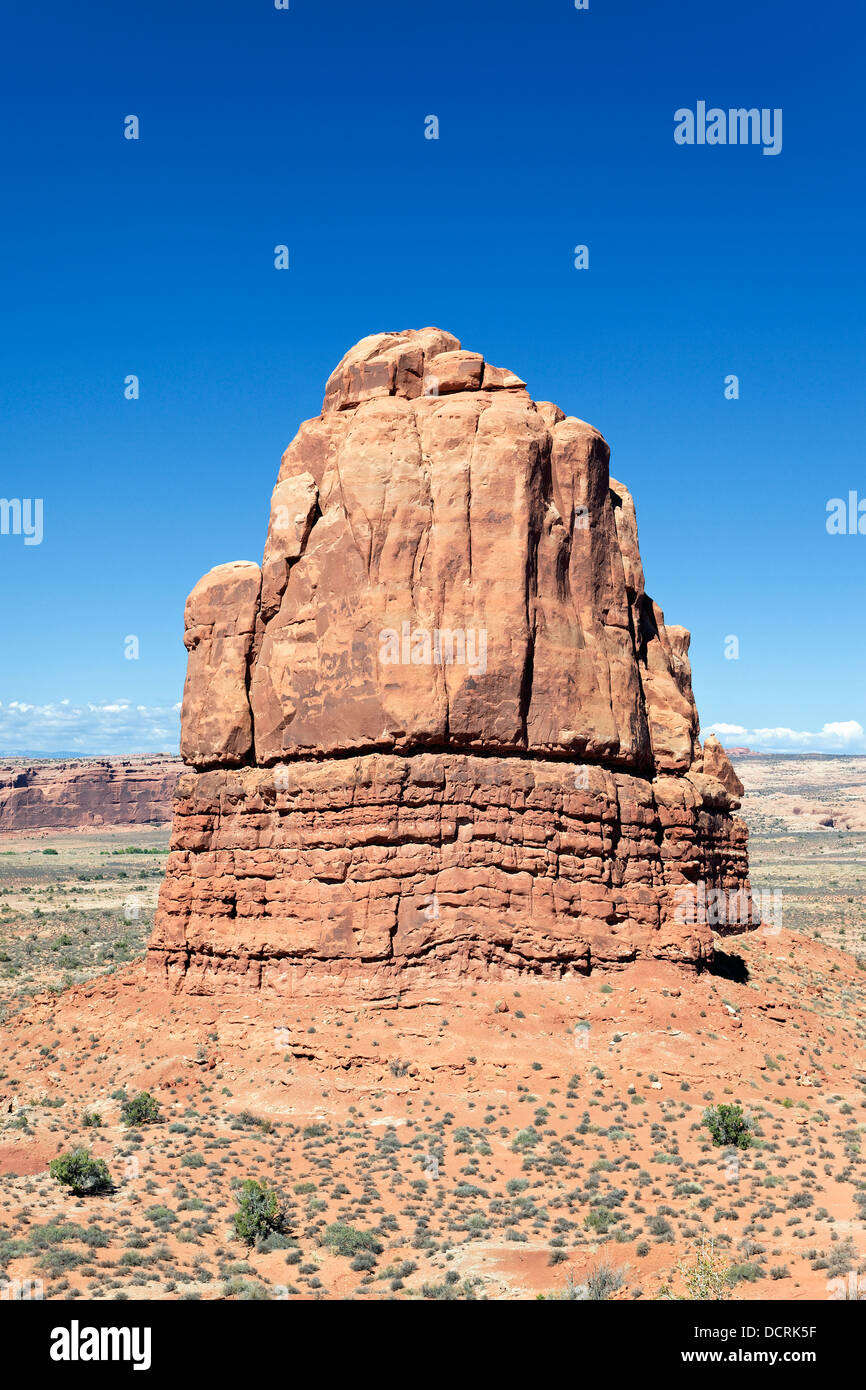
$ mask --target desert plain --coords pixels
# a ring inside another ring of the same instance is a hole
[[[0,852],[0,1268],[3,1296],[54,1299],[662,1299],[694,1297],[708,1282],[734,1301],[860,1299],[866,1291],[866,1171],[862,1154],[866,1109],[866,815],[866,759],[742,754],[733,758],[744,792],[753,891],[781,895],[781,919],[747,935],[717,940],[713,966],[697,972],[651,959],[582,976],[437,982],[385,1003],[352,997],[171,994],[144,974],[144,953],[168,850],[168,824],[7,832]],[[238,1239],[232,1223],[241,1183],[252,1177],[279,1191],[285,1214],[283,1230],[252,1245]],[[51,1159],[81,1146],[108,1163],[112,1189],[76,1198],[48,1175]],[[703,1112],[719,1104],[740,1105],[752,1129],[747,1149],[714,1145]],[[123,1101],[144,1091],[158,1103],[159,1120],[132,1127],[121,1120]]]

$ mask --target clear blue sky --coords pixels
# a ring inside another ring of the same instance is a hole
[[[691,628],[695,687],[703,725],[729,725],[728,743],[866,749],[866,630],[863,607],[866,536],[828,536],[826,502],[866,488],[864,441],[864,219],[862,57],[866,23],[854,4],[737,0],[718,6],[607,0],[499,4],[293,1],[287,13],[266,0],[150,0],[147,5],[45,2],[6,14],[2,90],[2,299],[5,321],[0,378],[0,497],[44,499],[43,544],[0,535],[0,751],[127,751],[173,747],[185,665],[181,623],[186,593],[208,567],[235,558],[260,559],[279,457],[301,420],[319,412],[325,379],[345,349],[366,333],[436,324],[526,379],[533,394],[597,424],[612,446],[612,470],[635,494],[648,587],[670,620]],[[707,104],[783,109],[783,151],[674,144],[674,111]],[[290,246],[291,270],[273,269],[275,244]],[[575,244],[590,246],[590,270],[573,269]],[[125,115],[139,115],[140,140],[123,139]],[[140,376],[141,399],[124,400],[124,377]],[[727,374],[740,377],[740,400],[724,399]],[[424,139],[426,115],[439,116],[440,140]],[[124,637],[139,638],[140,660],[124,659]],[[724,659],[726,636],[739,637],[739,660]]]

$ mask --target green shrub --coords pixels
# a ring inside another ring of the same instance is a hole
[[[74,1251],[64,1249],[48,1251],[41,1255],[38,1262],[39,1268],[54,1279],[59,1279],[70,1270],[80,1266],[86,1262],[83,1255]]]
[[[689,1258],[685,1258],[677,1265],[684,1282],[687,1298],[696,1301],[714,1301],[723,1300],[729,1297],[731,1284],[727,1276],[729,1268],[720,1252],[716,1251],[714,1242],[702,1239],[700,1246],[693,1246]]]
[[[246,1110],[245,1110],[236,1115],[236,1124],[238,1127],[251,1128],[256,1128],[260,1130],[264,1133],[269,1133],[273,1131],[273,1123],[269,1119],[260,1117]]]
[[[337,1222],[327,1227],[323,1237],[323,1243],[340,1255],[351,1257],[356,1257],[361,1251],[368,1251],[378,1255],[384,1247],[371,1232],[360,1230],[348,1224]]]
[[[647,1228],[650,1234],[662,1239],[672,1239],[673,1235],[673,1229],[670,1223],[662,1213],[659,1213],[650,1218],[647,1224]]]
[[[121,1119],[124,1124],[131,1127],[158,1122],[161,1117],[160,1106],[156,1099],[147,1092],[142,1091],[130,1099],[124,1099],[121,1105]]]
[[[584,1225],[588,1228],[600,1234],[606,1233],[613,1219],[613,1213],[607,1208],[603,1206],[599,1206],[591,1211],[584,1219]]]
[[[703,1122],[710,1131],[714,1146],[733,1146],[744,1149],[748,1148],[752,1142],[751,1123],[744,1115],[740,1105],[722,1103],[714,1107],[708,1107],[703,1113]]]
[[[423,1284],[421,1290],[421,1298],[428,1300],[450,1301],[459,1300],[478,1300],[474,1287],[482,1281],[478,1277],[474,1279],[468,1278],[461,1283],[445,1281],[440,1285]]]
[[[292,1245],[292,1241],[290,1237],[281,1232],[272,1231],[268,1236],[258,1242],[256,1248],[258,1253],[270,1253],[275,1250],[289,1249]]]
[[[534,1147],[539,1141],[540,1136],[533,1126],[529,1126],[518,1133],[515,1137],[512,1144],[512,1149],[516,1150]]]
[[[239,1208],[232,1218],[236,1236],[250,1246],[265,1240],[273,1233],[281,1233],[285,1225],[285,1214],[281,1198],[277,1191],[254,1179],[247,1179],[241,1186],[237,1199]]]
[[[267,1301],[272,1297],[266,1286],[253,1280],[247,1280],[240,1278],[234,1278],[225,1282],[222,1291],[222,1296],[227,1299],[231,1298],[243,1301]]]
[[[87,1150],[83,1147],[61,1155],[50,1162],[49,1169],[50,1176],[58,1181],[61,1185],[66,1186],[76,1195],[89,1195],[110,1190],[113,1185],[109,1170],[104,1160],[93,1158]]]
[[[352,1270],[357,1272],[368,1271],[374,1267],[376,1263],[376,1256],[370,1250],[361,1250],[352,1260],[350,1266]]]

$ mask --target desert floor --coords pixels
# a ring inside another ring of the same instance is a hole
[[[345,995],[340,1001],[171,995],[154,988],[141,960],[164,864],[168,827],[5,838],[0,856],[0,1273],[6,1298],[37,1290],[47,1299],[186,1298],[522,1298],[591,1296],[630,1300],[687,1295],[704,1248],[733,1299],[823,1300],[866,1295],[866,1174],[862,1153],[866,1108],[866,825],[866,759],[740,759],[756,889],[781,894],[782,925],[722,940],[716,970],[696,977],[655,962],[558,982],[520,977],[477,985],[444,984],[383,1009]],[[232,1232],[238,1184],[251,1177],[278,1187],[287,1210],[284,1233],[248,1248]],[[76,1199],[49,1177],[49,1160],[81,1144],[107,1161],[115,1187],[108,1194]],[[740,1104],[752,1124],[753,1144],[737,1150],[714,1146],[702,1114],[718,1102]],[[160,1103],[161,1121],[134,1129],[120,1123],[122,1100],[144,1089]]]

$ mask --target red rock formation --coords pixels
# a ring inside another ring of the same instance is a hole
[[[744,786],[734,769],[722,744],[714,734],[709,734],[705,740],[703,750],[703,772],[721,781],[738,805],[744,793]]]
[[[597,431],[548,403],[535,403],[514,373],[492,367],[439,329],[367,337],[342,360],[327,384],[322,415],[304,424],[282,458],[262,567],[245,562],[213,569],[194,589],[185,612],[190,662],[182,712],[182,754],[198,771],[181,778],[169,867],[150,948],[150,966],[189,988],[212,989],[232,980],[278,988],[327,988],[347,975],[376,991],[401,977],[520,968],[549,973],[653,955],[698,965],[713,952],[709,925],[682,921],[675,890],[699,882],[729,892],[748,888],[745,827],[731,816],[737,781],[720,745],[701,755],[685,629],[671,626],[645,591],[632,498],[608,473],[609,447]]]
[[[0,832],[164,823],[172,818],[172,801],[181,766],[179,759],[166,756],[133,758],[91,758],[73,761],[44,760],[32,764],[17,760],[0,769]]]

